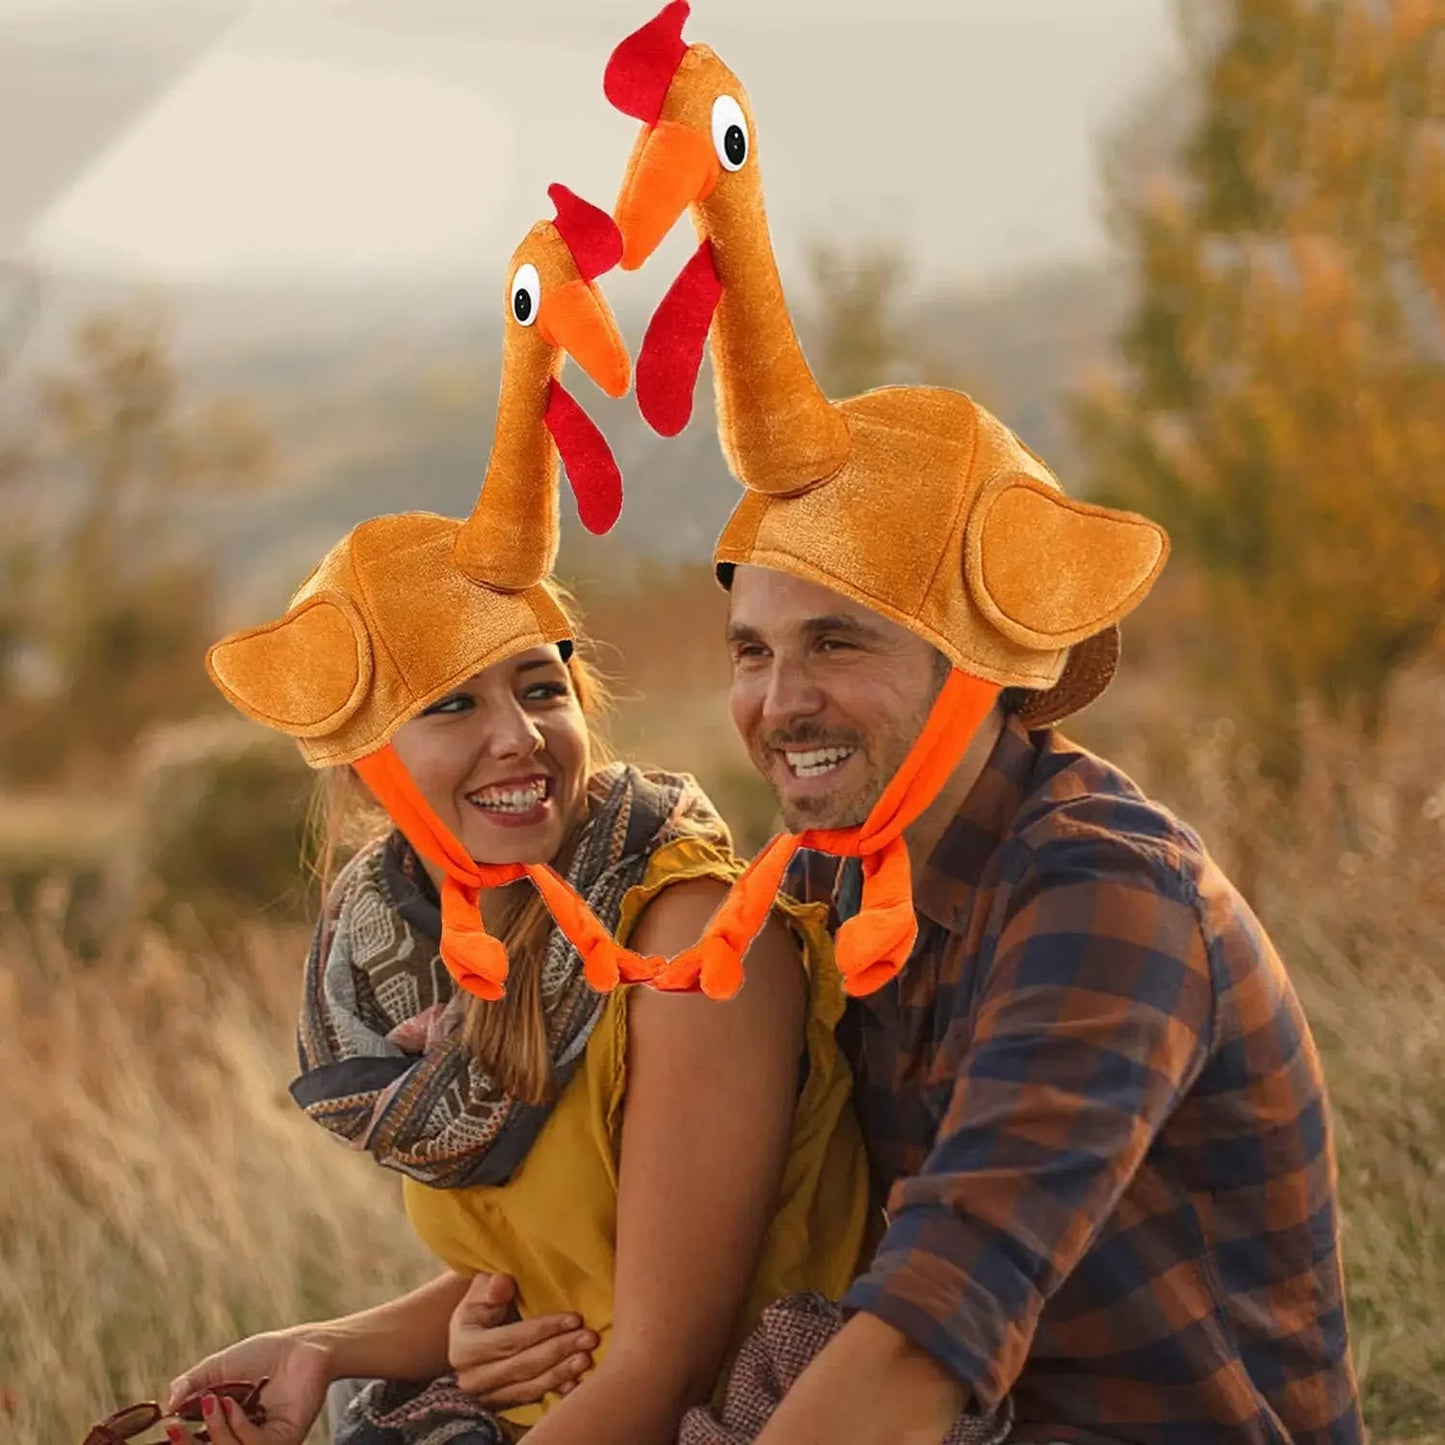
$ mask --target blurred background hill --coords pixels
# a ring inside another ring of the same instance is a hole
[[[36,282],[38,311],[7,388],[13,399],[42,371],[66,366],[73,335],[89,316],[144,307],[163,319],[167,354],[196,395],[243,397],[279,458],[275,486],[184,500],[181,513],[187,533],[218,565],[222,605],[240,618],[283,599],[330,543],[365,516],[417,506],[459,516],[472,506],[490,447],[499,381],[500,310],[491,287],[470,293],[459,284],[340,288],[192,286],[138,291],[127,281],[50,272]],[[1058,263],[899,297],[886,279],[870,299],[902,334],[897,353],[943,379],[962,380],[1067,476],[1079,470],[1067,412],[1071,390],[1105,361],[1128,302],[1128,274],[1115,262]],[[630,399],[613,404],[575,371],[571,381],[609,437],[624,473],[628,503],[614,532],[599,545],[564,508],[564,537],[579,566],[601,557],[620,567],[633,560],[679,564],[705,557],[738,491],[717,454],[706,374],[692,425],[681,439],[666,443],[645,426]],[[823,312],[840,290],[815,256],[793,303],[805,342],[816,350]],[[908,265],[903,246],[842,253],[839,261],[865,273],[877,250],[890,277]],[[651,311],[638,304],[617,307],[624,332],[636,345]]]

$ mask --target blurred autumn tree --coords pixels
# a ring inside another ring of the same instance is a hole
[[[23,465],[19,444],[0,438],[0,499],[3,503],[4,524],[0,529],[0,707],[4,706],[11,691],[18,660],[26,636],[26,611],[22,600],[30,590],[30,578],[36,556],[36,548],[30,532],[30,521],[17,502],[15,480]]]
[[[807,250],[808,304],[799,314],[799,330],[811,368],[826,396],[842,399],[885,385],[937,385],[965,390],[986,406],[996,406],[988,381],[972,367],[966,375],[956,360],[947,360],[929,342],[918,323],[918,305],[906,295],[913,272],[905,247],[895,242],[872,242],[850,247],[817,240]]]
[[[96,316],[79,328],[71,368],[39,378],[32,434],[11,456],[7,513],[18,518],[0,550],[0,754],[7,775],[30,781],[104,763],[152,722],[187,716],[211,697],[200,659],[212,635],[212,583],[207,566],[182,547],[175,511],[185,495],[200,489],[253,485],[268,469],[268,445],[247,407],[232,401],[186,406],[163,326],[154,316],[135,313]]]
[[[903,252],[891,245],[876,244],[853,251],[820,240],[808,247],[807,262],[812,304],[806,318],[808,359],[822,389],[829,397],[846,398],[880,385],[910,380],[905,370],[911,359],[909,337],[902,316],[904,287],[909,275]]]
[[[1120,138],[1111,180],[1118,229],[1137,270],[1138,300],[1122,341],[1123,376],[1084,397],[1076,411],[1098,498],[1146,512],[1170,528],[1177,562],[1197,572],[1206,680],[1231,700],[1273,778],[1288,785],[1296,772],[1299,705],[1308,700],[1370,733],[1378,726],[1391,677],[1438,639],[1445,602],[1445,28],[1440,0],[1187,0],[1178,8],[1199,89],[1195,116],[1162,142],[1147,124]]]
[[[5,705],[24,636],[24,609],[20,600],[28,589],[29,573],[35,556],[30,517],[21,502],[19,480],[25,470],[26,450],[23,439],[0,427],[0,522],[0,709]],[[34,319],[36,294],[33,273],[10,261],[0,263],[0,388],[5,384]]]

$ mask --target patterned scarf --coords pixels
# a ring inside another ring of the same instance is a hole
[[[503,1184],[517,1168],[550,1112],[551,1104],[529,1105],[507,1094],[471,1054],[462,1031],[466,1002],[438,954],[441,925],[438,898],[414,851],[396,831],[361,850],[343,869],[330,892],[308,955],[298,1043],[301,1073],[291,1086],[292,1095],[311,1118],[390,1168],[437,1188]],[[623,897],[643,876],[656,848],[678,837],[700,836],[730,850],[728,830],[692,778],[613,763],[589,781],[589,814],[566,876],[609,932],[616,929]],[[553,1068],[554,1100],[574,1071],[606,999],[587,984],[579,954],[559,929],[552,928],[541,974],[541,998]]]

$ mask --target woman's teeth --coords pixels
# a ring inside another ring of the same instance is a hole
[[[819,749],[784,753],[787,763],[795,775],[800,778],[810,778],[820,776],[830,771],[853,754],[857,750],[850,747],[830,747]]]
[[[469,802],[484,810],[497,812],[524,813],[532,811],[547,798],[549,790],[546,780],[540,780],[523,788],[489,788],[467,795]]]

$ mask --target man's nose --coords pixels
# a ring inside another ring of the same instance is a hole
[[[779,661],[771,670],[763,702],[763,722],[769,729],[780,729],[801,718],[812,716],[822,709],[825,701],[823,694],[812,681],[805,668]]]

